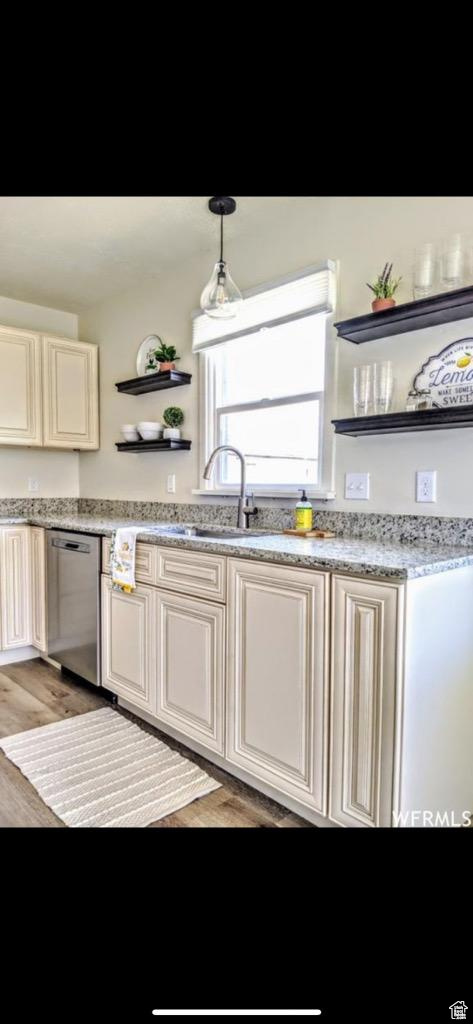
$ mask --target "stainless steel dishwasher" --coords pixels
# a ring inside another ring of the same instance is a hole
[[[62,666],[97,686],[101,686],[100,661],[100,570],[101,538],[97,536],[51,529],[48,533],[47,549],[48,553],[48,655]]]

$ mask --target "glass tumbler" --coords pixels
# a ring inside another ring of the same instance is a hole
[[[369,414],[372,401],[372,365],[355,366],[353,373],[353,390],[354,416],[364,416]]]
[[[394,383],[393,378],[392,363],[388,361],[373,364],[373,410],[375,414],[385,414],[391,411]]]
[[[419,299],[424,298],[432,294],[434,286],[435,268],[435,252],[433,243],[427,243],[415,250],[414,256],[413,273],[413,293],[414,299]]]
[[[461,287],[462,282],[464,253],[463,253],[461,236],[458,234],[450,237],[443,242],[440,261],[440,273],[442,285],[446,290],[457,289]]]

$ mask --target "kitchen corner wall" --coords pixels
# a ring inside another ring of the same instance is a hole
[[[165,273],[80,314],[79,338],[100,344],[101,449],[79,455],[81,497],[190,502],[202,500],[190,493],[198,484],[198,386],[197,361],[191,354],[191,311],[198,307],[200,292],[210,275],[215,255],[209,246],[209,251],[169,268]],[[370,311],[370,293],[364,283],[374,278],[387,260],[393,260],[396,275],[404,275],[397,302],[411,300],[410,266],[412,250],[417,244],[470,228],[473,223],[473,197],[297,197],[281,200],[281,214],[264,233],[244,236],[228,245],[226,253],[234,279],[245,289],[328,258],[339,260],[338,320]],[[341,510],[471,516],[473,508],[473,430],[459,430],[353,439],[338,437],[336,447],[336,499],[323,507]],[[412,379],[426,358],[453,340],[473,335],[473,320],[357,346],[334,338],[339,350],[338,399],[332,417],[350,415],[352,369],[355,364],[391,358],[396,380],[395,408],[403,408]],[[177,347],[182,358],[178,368],[194,373],[192,386],[155,395],[135,397],[117,394],[114,383],[136,375],[136,355],[141,340],[152,332]],[[185,412],[185,435],[194,441],[191,453],[126,455],[115,452],[121,423],[160,418],[167,404],[179,404]],[[415,470],[438,471],[438,501],[434,504],[415,503]],[[371,473],[370,501],[344,500],[344,478],[347,471]],[[176,495],[166,494],[167,474],[176,474]],[[206,216],[206,199],[195,198],[202,208],[202,215]]]
[[[0,448],[0,497],[18,498],[79,497],[79,457],[77,452],[61,452],[16,446],[11,448]],[[50,333],[74,339],[78,337],[78,319],[75,314],[20,301],[0,296],[0,324],[15,327]],[[28,480],[31,476],[39,481],[39,490],[33,493],[28,491]]]

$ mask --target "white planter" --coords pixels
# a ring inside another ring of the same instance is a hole
[[[176,428],[166,427],[163,432],[164,439],[176,439],[174,440],[180,439],[180,428]]]

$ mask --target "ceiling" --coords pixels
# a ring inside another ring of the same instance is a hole
[[[83,197],[2,196],[0,200],[0,294],[12,298],[77,313],[149,278],[155,278],[176,261],[190,258],[199,252],[217,255],[218,237],[218,220],[207,210],[208,197]],[[225,241],[259,232],[300,202],[299,197],[236,197],[238,205],[237,214],[225,221]]]

